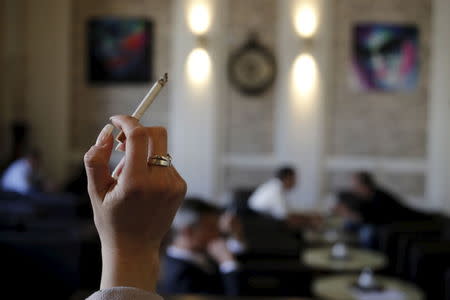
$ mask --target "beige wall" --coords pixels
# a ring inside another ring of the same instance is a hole
[[[224,119],[225,135],[225,147],[224,152],[226,156],[245,155],[271,155],[274,151],[274,137],[275,95],[275,84],[262,94],[255,97],[243,95],[227,81],[225,92],[222,98],[225,103]],[[274,55],[276,50],[277,0],[250,0],[246,1],[230,0],[228,5],[229,15],[227,24],[229,31],[229,36],[227,40],[228,56],[234,51],[242,46],[248,39],[250,32],[256,32],[261,43],[272,51]],[[225,165],[224,189],[231,189],[238,187],[255,186],[264,181],[272,175],[272,168],[259,168],[231,165]]]
[[[329,137],[329,154],[334,155],[363,155],[397,157],[424,157],[426,152],[426,133],[427,117],[430,39],[430,0],[380,0],[376,1],[366,0],[338,0],[336,8],[334,44],[335,54],[335,72],[333,77],[335,85],[335,97],[329,100],[332,107],[329,116],[330,120]],[[350,87],[348,73],[351,68],[351,32],[353,24],[368,22],[384,22],[417,24],[419,30],[420,50],[420,80],[416,91],[384,93],[380,92],[358,92]]]
[[[227,105],[224,113],[226,122],[225,126],[227,130],[226,151],[230,153],[241,153],[264,154],[273,152],[273,127],[275,98],[274,93],[274,85],[262,94],[255,97],[250,97],[242,94],[228,83],[226,93],[223,98]],[[228,54],[241,47],[247,40],[250,32],[254,31],[258,34],[261,43],[274,52],[276,38],[275,34],[277,18],[277,1],[271,0],[231,0],[229,3],[229,10],[228,27],[229,31],[228,46]]]
[[[3,72],[0,75],[0,139],[5,142],[2,143],[4,151],[0,154],[0,159],[4,159],[9,158],[9,151],[11,142],[10,137],[11,121],[16,120],[22,121],[27,118],[24,111],[25,107],[26,61],[25,32],[26,25],[23,21],[25,12],[26,0],[2,0],[0,3],[0,12],[1,16],[0,23],[1,27],[0,32],[1,47],[0,54],[0,60]]]
[[[354,170],[364,168],[375,172],[380,181],[401,194],[411,196],[417,201],[424,197],[427,146],[430,33],[431,1],[427,0],[335,0],[332,17],[332,72],[326,75],[332,87],[325,100],[326,111],[325,118],[327,127],[324,141],[326,158],[323,194],[327,194],[345,183],[348,176]],[[351,29],[353,24],[360,21],[388,22],[418,24],[420,34],[420,80],[418,89],[412,92],[388,93],[365,93],[352,91],[349,84]],[[257,99],[242,96],[229,85],[224,100],[228,105],[226,113],[227,144],[226,153],[230,156],[250,160],[254,157],[257,164],[266,159],[273,159],[274,141],[274,110],[277,100],[272,89]],[[263,42],[275,51],[275,30],[277,19],[277,1],[273,0],[263,1],[230,1],[230,39],[230,51],[242,43],[248,31],[255,28],[264,37]],[[273,163],[263,167],[250,164],[249,167],[227,166],[226,186],[254,185],[268,177],[274,168]],[[387,169],[384,165],[392,163]]]
[[[63,182],[67,170],[66,162],[68,154],[68,144],[69,90],[70,79],[69,72],[69,57],[71,49],[70,34],[70,18],[71,0],[27,0],[23,17],[19,21],[25,20],[25,50],[26,72],[24,88],[25,104],[24,114],[31,127],[31,142],[42,150],[44,162],[47,167],[48,174],[57,182]]]
[[[431,0],[335,0],[336,8],[333,19],[335,31],[333,44],[336,51],[334,71],[331,77],[334,81],[334,93],[326,100],[327,112],[325,116],[329,125],[325,139],[327,157],[324,194],[334,189],[351,170],[363,167],[374,170],[381,180],[403,194],[420,197],[424,194],[428,134],[428,91]],[[31,122],[33,142],[44,149],[51,174],[60,179],[67,173],[66,164],[72,160],[81,163],[81,155],[94,140],[97,132],[112,114],[130,113],[148,89],[148,85],[89,86],[86,81],[86,65],[85,24],[90,17],[99,15],[144,16],[155,20],[154,77],[170,69],[172,14],[172,1],[146,0],[76,0],[0,0],[2,6],[0,23],[5,24],[0,31],[0,43],[6,43],[0,50],[1,67],[9,72],[1,73],[0,139],[5,136],[6,124],[16,116],[23,116]],[[420,29],[421,51],[421,73],[419,89],[411,93],[389,94],[356,94],[349,89],[344,73],[348,71],[350,27],[355,21],[383,21],[417,23]],[[255,158],[248,166],[226,165],[225,186],[254,185],[270,176],[275,164],[264,164],[274,153],[274,110],[276,103],[273,87],[258,99],[252,99],[241,95],[227,83],[220,100],[225,103],[222,114],[226,131],[224,150],[227,155],[238,155],[237,159]],[[225,37],[228,53],[244,43],[249,31],[255,29],[261,36],[263,43],[276,52],[277,0],[229,0],[227,25],[230,33]],[[166,126],[169,122],[168,94],[169,86],[158,99],[144,123]]]
[[[0,140],[5,141],[5,147],[9,147],[9,141],[8,137],[6,133],[7,129],[8,109],[8,103],[6,100],[6,85],[5,81],[6,79],[5,72],[1,72],[0,75]],[[7,61],[5,53],[6,41],[5,23],[6,17],[6,4],[5,0],[0,0],[0,28],[2,28],[0,31],[0,68],[5,69]],[[8,154],[7,151],[3,151],[0,155],[0,160],[5,160]]]
[[[328,98],[328,108],[327,152],[332,166],[326,177],[326,192],[340,186],[354,169],[367,169],[374,172],[381,182],[401,194],[409,196],[415,204],[420,205],[425,193],[425,164],[427,149],[429,67],[430,63],[431,1],[427,0],[336,0],[335,30],[333,43],[335,67],[332,79],[334,83],[334,97]],[[355,91],[350,85],[348,73],[351,67],[351,28],[357,22],[380,22],[417,24],[419,30],[420,54],[420,75],[417,89],[412,91],[387,93]],[[346,161],[344,168],[336,167],[338,161]],[[348,167],[353,164],[353,169]]]
[[[72,2],[72,37],[71,78],[72,82],[71,93],[71,118],[70,122],[71,128],[71,151],[75,153],[74,158],[79,157],[76,153],[84,151],[95,139],[97,133],[108,121],[109,116],[116,114],[131,114],[137,104],[149,89],[150,84],[135,84],[100,86],[90,85],[87,81],[86,65],[87,61],[86,54],[86,24],[90,17],[97,16],[132,16],[145,17],[154,21],[154,31],[155,43],[153,49],[153,60],[154,64],[153,77],[157,78],[169,69],[169,63],[171,19],[171,1],[143,0],[124,1],[120,0],[78,0]],[[151,110],[143,119],[144,124],[152,124],[167,126],[168,122],[168,95],[167,90],[163,90]]]

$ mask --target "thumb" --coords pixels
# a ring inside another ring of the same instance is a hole
[[[110,186],[114,181],[111,176],[109,166],[109,161],[112,153],[113,141],[112,133],[114,126],[110,124],[107,124],[100,133],[98,137],[95,145],[91,147],[84,157],[84,161],[88,180],[88,191],[92,199],[93,196],[102,200]]]

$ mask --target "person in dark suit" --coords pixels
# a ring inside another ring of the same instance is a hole
[[[358,230],[362,245],[369,248],[373,247],[374,230],[375,226],[387,224],[397,221],[406,221],[415,220],[421,217],[421,214],[404,205],[398,196],[391,192],[381,187],[375,180],[372,174],[364,171],[353,173],[352,180],[352,185],[350,191],[339,193],[339,202],[335,208],[335,213],[344,217],[352,223],[352,227]]]
[[[417,214],[415,211],[404,205],[399,197],[393,193],[381,187],[370,173],[366,172],[359,172],[353,175],[353,191],[358,198],[361,199],[361,204],[359,210],[360,217],[364,223],[375,224],[375,225],[391,223],[393,221],[404,221],[416,219]]]
[[[234,296],[239,295],[239,279],[238,264],[232,252],[228,249],[226,241],[220,237],[219,223],[220,211],[215,207],[199,199],[192,198],[186,200],[176,215],[172,226],[174,233],[172,242],[167,249],[162,261],[162,275],[158,286],[160,294],[218,294]]]

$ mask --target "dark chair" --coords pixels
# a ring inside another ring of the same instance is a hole
[[[311,272],[301,267],[299,263],[298,259],[271,259],[267,260],[249,261],[242,265],[242,296],[257,296],[261,297],[265,296],[288,297],[300,296],[304,297],[311,296],[311,292],[310,288],[312,280]]]
[[[254,188],[238,188],[233,191],[233,197],[231,206],[231,210],[232,210],[239,216],[243,217],[247,216],[252,215],[254,214],[252,210],[249,208],[248,204],[248,200],[252,194],[254,190]]]
[[[450,300],[450,270],[449,268],[446,272],[445,283],[445,300]]]
[[[395,274],[407,280],[411,280],[411,263],[410,265],[411,257],[411,252],[415,244],[419,243],[432,242],[437,242],[442,240],[440,233],[431,232],[431,233],[421,235],[411,234],[404,234],[403,236],[399,237],[398,244],[397,254],[395,262]]]
[[[387,271],[392,274],[397,275],[398,268],[404,264],[403,260],[398,261],[399,253],[402,257],[403,253],[399,252],[402,246],[401,244],[403,237],[409,238],[413,240],[416,239],[420,239],[424,237],[436,236],[440,236],[444,230],[444,226],[441,218],[435,218],[427,221],[405,222],[400,222],[382,226],[377,229],[377,231],[379,250],[382,252],[388,257],[390,264]]]
[[[73,292],[77,288],[79,280],[79,240],[77,234],[73,232],[57,233],[19,233],[15,232],[7,233],[0,233],[0,256],[3,275],[2,288],[3,296],[8,295],[18,299],[35,298],[67,299]]]
[[[301,244],[294,232],[290,231],[288,227],[284,223],[265,216],[255,214],[255,215],[242,218],[243,226],[248,245],[248,256],[262,258],[298,258]]]
[[[436,241],[434,242],[419,242],[414,244],[411,250],[410,265],[411,263],[411,279],[420,287],[424,290],[429,300],[430,299],[444,299],[445,289],[445,273],[450,267],[450,242],[440,241]]]

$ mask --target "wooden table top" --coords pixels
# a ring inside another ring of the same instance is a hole
[[[313,282],[313,291],[316,296],[322,299],[337,300],[347,300],[358,299],[357,295],[352,287],[356,281],[358,276],[359,275],[345,275],[327,276],[318,279]],[[403,300],[423,300],[424,298],[423,292],[412,284],[392,278],[379,276],[375,276],[376,280],[383,286],[385,291],[389,291],[394,292],[398,291],[404,294]],[[370,298],[374,300],[378,298]],[[379,300],[382,297],[381,294]]]
[[[327,245],[331,245],[337,242],[343,242],[347,244],[357,244],[357,236],[344,232],[341,230],[333,228],[328,228],[320,231],[314,230],[305,230],[304,234],[304,238],[306,242],[312,244]]]
[[[256,298],[254,297],[235,297],[227,296],[205,295],[178,295],[176,296],[163,296],[164,300],[253,300]],[[313,300],[309,298],[285,297],[257,297],[258,300]]]
[[[360,271],[366,267],[368,267],[374,270],[378,270],[384,267],[387,263],[387,258],[382,253],[349,247],[348,250],[349,255],[347,259],[333,259],[330,255],[331,247],[322,247],[318,248],[311,248],[304,251],[302,257],[302,262],[307,266],[315,269],[329,271]]]

